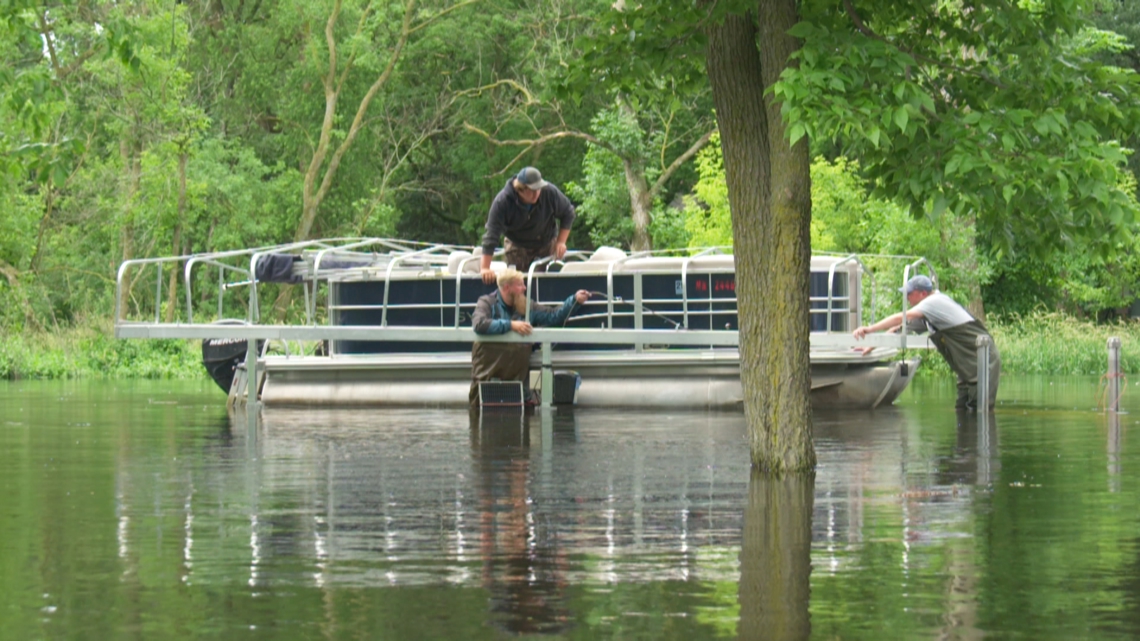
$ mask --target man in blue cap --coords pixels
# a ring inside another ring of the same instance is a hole
[[[489,211],[485,233],[482,239],[481,275],[485,284],[495,283],[496,276],[491,267],[492,257],[501,237],[505,236],[505,259],[507,264],[525,274],[533,261],[549,256],[561,259],[566,251],[566,244],[576,213],[569,199],[554,185],[544,180],[540,172],[535,167],[526,167],[512,177],[494,199]]]
[[[906,297],[908,305],[905,315],[907,323],[922,321],[933,331],[929,338],[958,377],[958,393],[956,409],[977,410],[977,350],[976,343],[978,336],[989,336],[988,330],[963,307],[948,296],[936,290],[932,281],[927,276],[917,275],[908,280],[900,290]],[[853,333],[855,338],[860,340],[868,333],[886,330],[892,331],[903,323],[904,312],[899,312],[872,325],[857,328]],[[1000,374],[1000,357],[991,336],[991,344],[989,368],[989,400],[991,407],[996,396]]]

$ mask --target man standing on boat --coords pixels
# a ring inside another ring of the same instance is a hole
[[[905,295],[909,308],[905,313],[907,323],[922,320],[932,329],[931,340],[957,376],[958,386],[957,409],[977,410],[977,370],[978,366],[976,341],[979,336],[989,336],[988,330],[963,307],[948,296],[934,289],[931,279],[922,275],[917,275],[908,280],[900,291]],[[903,323],[903,312],[899,312],[872,325],[859,327],[852,334],[860,341],[866,334],[884,330],[893,331]],[[1000,357],[991,336],[991,344],[989,368],[989,401],[992,406],[996,397],[1001,368]]]
[[[480,297],[472,318],[474,332],[481,335],[498,335],[514,331],[523,336],[530,335],[534,327],[564,324],[576,304],[584,303],[591,296],[587,290],[579,290],[556,308],[531,303],[531,322],[526,322],[527,291],[523,273],[509,267],[497,276],[498,289],[494,292]],[[529,363],[533,343],[508,343],[475,341],[472,348],[472,381],[469,396],[471,406],[479,403],[479,383],[493,379],[523,382],[524,388],[528,385]]]
[[[494,199],[490,208],[482,243],[481,277],[486,285],[495,282],[495,275],[491,268],[492,257],[501,237],[505,235],[505,257],[507,265],[525,273],[533,261],[549,256],[561,259],[566,251],[566,244],[576,212],[568,198],[554,185],[544,180],[536,167],[525,167],[507,183]]]

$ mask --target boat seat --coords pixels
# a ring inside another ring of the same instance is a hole
[[[631,259],[619,265],[615,271],[626,272],[649,272],[653,271],[675,273],[679,274],[684,259],[679,257],[661,256],[655,256],[653,257],[647,257]]]
[[[447,270],[448,274],[455,275],[462,262],[463,265],[463,274],[480,274],[481,257],[466,251],[453,251],[448,255]],[[506,264],[501,261],[492,261],[491,268],[495,273],[499,273],[506,268]]]
[[[731,255],[724,255],[714,254],[694,257],[689,262],[688,271],[733,271],[735,268],[734,257]]]

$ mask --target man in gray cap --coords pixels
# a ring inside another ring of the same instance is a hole
[[[922,275],[917,275],[908,280],[900,291],[905,294],[909,309],[904,313],[908,324],[917,321],[925,321],[932,331],[930,339],[958,377],[958,395],[956,405],[958,409],[977,410],[977,352],[976,341],[978,336],[989,336],[988,330],[963,307],[948,296],[936,290],[930,278]],[[893,331],[903,323],[904,312],[899,312],[872,325],[857,328],[853,333],[856,339],[861,340],[866,334],[884,330]],[[991,336],[991,344],[989,368],[989,401],[992,407],[997,391],[1000,374],[1000,357]]]
[[[561,259],[566,251],[566,244],[576,213],[569,199],[554,185],[544,180],[536,167],[526,167],[512,177],[494,199],[489,211],[485,233],[482,239],[482,252],[481,273],[484,283],[494,283],[496,277],[491,268],[492,257],[501,237],[505,235],[505,259],[507,264],[525,274],[533,261],[549,256]]]

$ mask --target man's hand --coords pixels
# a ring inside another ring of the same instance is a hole
[[[523,321],[511,321],[511,330],[523,336],[527,336],[531,334],[533,329],[532,325],[530,323]]]
[[[589,291],[585,290],[578,290],[575,294],[575,299],[578,304],[582,304],[588,300],[591,295]]]
[[[491,268],[487,267],[488,268],[482,268],[480,272],[482,279],[485,284],[494,284],[496,280],[496,274]]]
[[[862,340],[866,335],[869,331],[869,327],[865,326],[857,327],[853,332],[853,336],[858,340]]]
[[[554,249],[554,257],[559,260],[563,258],[567,251],[567,247],[565,243],[556,243]]]

